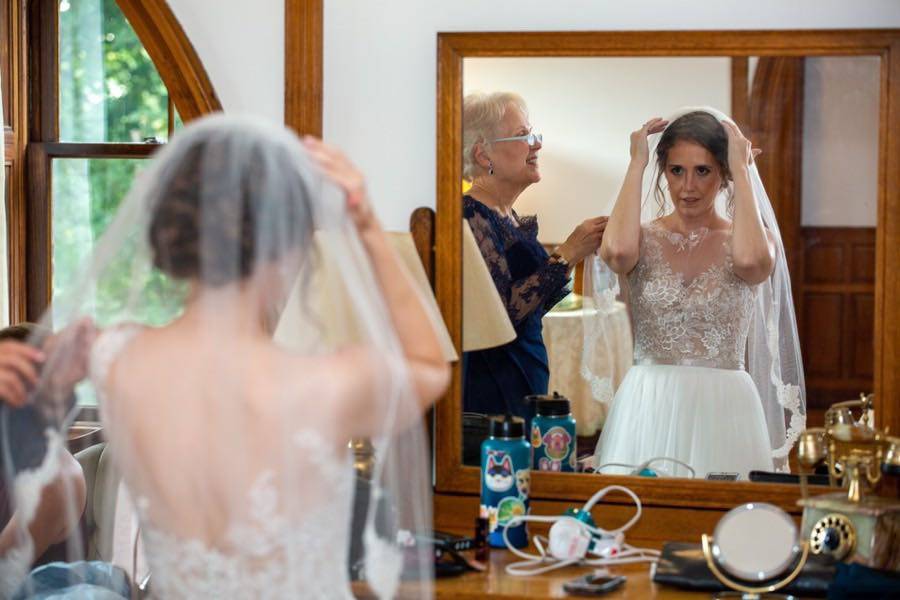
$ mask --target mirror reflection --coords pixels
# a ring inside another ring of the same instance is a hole
[[[747,480],[770,480],[764,473],[795,470],[793,443],[804,426],[819,425],[824,407],[872,388],[874,260],[877,189],[879,58],[863,57],[470,58],[464,61],[463,167],[464,261],[463,462],[476,466],[487,427],[484,415],[511,413],[525,418],[535,457],[533,469]],[[713,107],[717,110],[686,110],[682,107]]]

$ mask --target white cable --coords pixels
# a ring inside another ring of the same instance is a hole
[[[629,489],[622,486],[615,485],[604,488],[596,493],[586,502],[581,511],[590,512],[594,505],[609,492],[618,491],[625,493],[635,502],[636,512],[628,522],[619,528],[608,530],[591,525],[567,515],[553,517],[524,515],[511,518],[504,527],[502,535],[505,544],[512,553],[526,560],[507,565],[506,572],[511,575],[518,576],[535,575],[572,565],[581,564],[593,566],[602,566],[643,562],[656,562],[660,554],[657,550],[633,547],[622,542],[617,542],[620,550],[615,556],[589,559],[582,556],[563,560],[559,560],[549,555],[542,542],[543,536],[536,535],[531,539],[540,554],[527,553],[513,546],[508,537],[508,532],[511,528],[527,522],[559,523],[568,520],[574,521],[581,528],[600,538],[609,537],[624,539],[624,532],[632,527],[639,520],[642,513],[642,505],[637,495]],[[540,566],[548,562],[552,564]]]
[[[643,469],[650,468],[649,465],[658,461],[667,461],[672,462],[684,467],[690,471],[690,478],[696,478],[696,471],[692,466],[678,459],[664,456],[658,456],[650,459],[638,465],[615,462],[611,462],[605,463],[595,468],[595,472],[598,473],[602,470],[608,467],[622,467],[631,469],[631,475],[639,475]],[[665,476],[672,476],[665,472]]]

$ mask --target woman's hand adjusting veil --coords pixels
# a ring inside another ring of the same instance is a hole
[[[598,249],[609,217],[601,216],[587,219],[578,225],[567,238],[565,242],[558,247],[557,251],[568,263],[570,268]]]
[[[312,136],[305,136],[302,141],[310,155],[316,162],[324,174],[343,190],[346,196],[348,212],[361,235],[374,228],[378,228],[378,222],[368,201],[364,175],[350,161],[341,151]]]
[[[48,390],[54,398],[68,397],[77,383],[87,376],[90,351],[94,341],[98,335],[98,331],[93,321],[88,318],[82,318],[49,338],[44,346],[44,350],[47,356],[47,368],[51,370],[46,379]]]

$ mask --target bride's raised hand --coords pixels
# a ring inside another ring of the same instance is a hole
[[[736,124],[727,120],[722,122],[728,138],[728,156],[729,168],[733,174],[742,169],[746,169],[761,152],[760,149],[752,148],[751,142],[744,136]]]
[[[632,162],[636,162],[645,168],[649,161],[649,150],[647,137],[652,134],[658,133],[664,130],[668,123],[665,119],[655,117],[643,124],[641,128],[631,133],[630,140],[630,154]]]
[[[310,136],[305,136],[302,141],[310,156],[320,168],[324,175],[344,191],[347,203],[348,212],[360,233],[364,233],[374,228],[378,228],[378,221],[369,203],[363,174],[341,151],[317,138]]]

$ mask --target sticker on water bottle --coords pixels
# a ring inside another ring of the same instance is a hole
[[[500,493],[505,492],[512,488],[514,482],[512,461],[510,456],[502,452],[497,451],[488,453],[487,463],[485,470],[485,484],[489,490]]]
[[[539,448],[542,443],[540,427],[537,425],[532,426],[531,441],[533,448]]]
[[[549,429],[543,436],[543,441],[545,448],[545,453],[552,461],[562,461],[569,452],[572,438],[566,429],[560,426],[556,426]]]
[[[524,516],[526,513],[525,503],[518,497],[510,496],[501,500],[497,507],[497,525],[504,526],[513,518],[519,516]]]

